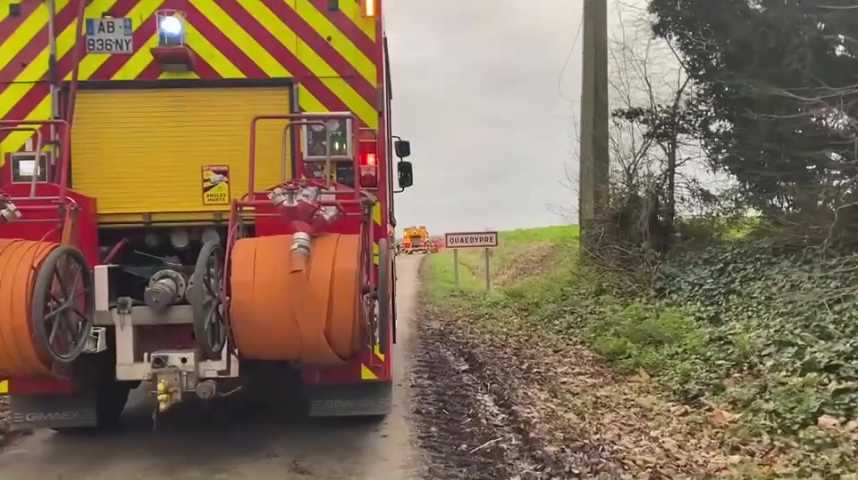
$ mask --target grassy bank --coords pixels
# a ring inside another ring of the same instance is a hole
[[[482,252],[460,252],[460,262],[466,266],[460,269],[460,289],[454,286],[452,253],[448,252],[429,258],[425,270],[425,297],[432,303],[450,309],[465,309],[477,316],[485,327],[521,328],[584,341],[609,360],[623,373],[635,373],[644,368],[649,375],[690,372],[690,363],[704,349],[706,334],[689,313],[679,308],[661,305],[645,297],[629,297],[627,291],[618,287],[622,282],[613,274],[581,266],[578,261],[578,230],[575,226],[505,232],[501,236],[501,245],[493,259],[495,287],[491,292],[485,292]]]
[[[497,299],[503,297],[509,284],[525,279],[534,279],[545,275],[554,276],[558,274],[571,272],[576,263],[573,252],[577,251],[578,228],[568,226],[559,226],[539,229],[518,230],[502,232],[500,236],[500,248],[491,252],[490,266],[493,284],[501,290],[496,289],[487,297]],[[455,287],[453,252],[448,250],[429,258],[425,267],[425,293],[434,304],[450,297],[466,297],[473,300],[485,297],[485,267],[484,250],[476,249],[459,251],[459,288]],[[549,259],[553,261],[561,260],[562,265],[545,265]]]
[[[708,416],[708,426],[728,432],[721,447],[737,464],[733,470],[751,478],[777,477],[784,478],[842,478],[856,471],[858,375],[853,374],[858,356],[857,323],[853,322],[858,270],[858,259],[839,259],[821,263],[816,257],[781,254],[735,242],[679,255],[667,262],[653,292],[628,290],[623,278],[578,264],[577,231],[573,226],[505,232],[493,261],[495,288],[487,294],[481,279],[484,273],[481,252],[461,252],[461,288],[454,287],[451,252],[430,257],[425,265],[424,296],[434,308],[468,319],[469,325],[487,333],[520,332],[585,344],[627,377],[655,379],[666,395]]]
[[[682,362],[689,352],[701,348],[703,334],[690,316],[680,309],[660,306],[643,297],[630,298],[615,274],[580,266],[578,259],[578,229],[574,227],[552,227],[544,229],[520,230],[501,233],[501,245],[492,258],[494,288],[489,293],[485,291],[482,251],[460,251],[460,288],[454,286],[452,251],[428,258],[425,268],[425,296],[431,303],[448,308],[464,308],[476,313],[488,328],[497,320],[505,328],[524,328],[585,341],[624,372],[633,373],[644,367],[651,374],[683,369]]]
[[[494,288],[489,292],[485,292],[483,251],[460,251],[460,286],[456,289],[453,279],[453,255],[449,251],[428,258],[424,273],[424,295],[431,303],[449,308],[461,307],[480,314],[488,327],[496,317],[505,317],[504,325],[538,330],[550,334],[584,340],[626,373],[633,373],[643,368],[655,375],[670,369],[680,369],[681,357],[702,347],[703,335],[691,317],[680,309],[660,306],[643,297],[629,297],[629,291],[617,287],[621,283],[615,274],[581,266],[578,261],[578,227],[552,227],[543,229],[509,231],[501,234],[501,245],[492,258]]]

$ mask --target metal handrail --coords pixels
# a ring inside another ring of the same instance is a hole
[[[70,150],[69,146],[70,130],[70,124],[65,120],[58,120],[0,120],[0,129],[8,130],[25,131],[39,130],[42,126],[50,126],[59,127],[61,131],[61,144],[62,154],[60,166],[60,173],[58,185],[60,189],[59,193],[55,199],[65,199],[67,193],[70,162]],[[38,163],[41,146],[41,144],[36,153]],[[37,132],[40,144],[41,143],[41,132]]]
[[[307,125],[316,124],[324,125],[327,120],[347,119],[356,122],[355,116],[349,112],[334,112],[321,114],[307,113],[280,115],[261,115],[254,117],[251,123],[248,177],[248,185],[247,200],[254,198],[255,194],[260,193],[256,191],[256,142],[258,124],[263,121],[286,120],[290,122],[285,128],[290,129]],[[357,151],[358,140],[357,131],[353,129],[352,136],[352,158],[356,175],[359,170],[359,155]],[[327,192],[337,195],[353,193],[355,200],[361,200],[361,185],[356,181],[354,191],[339,191],[335,190]],[[302,151],[297,151],[295,166],[297,173],[303,174],[305,166]],[[330,139],[328,131],[326,170],[330,170],[331,162]],[[326,182],[329,188],[334,186],[329,184],[330,180],[330,171],[326,171]],[[301,136],[293,136],[292,139],[297,139]]]
[[[79,80],[79,74],[81,51],[83,45],[81,42],[83,35],[83,25],[85,17],[85,10],[88,2],[84,0],[79,0],[77,15],[76,33],[73,55],[73,68],[66,113],[66,119],[70,127],[73,122],[76,103],[76,98]]]
[[[22,131],[31,132],[37,139],[35,152],[34,155],[34,169],[31,178],[31,186],[30,197],[35,199],[36,193],[36,185],[38,176],[42,173],[40,171],[42,142],[42,136],[40,128],[30,127],[17,127],[0,127],[0,133],[5,132],[18,132]]]

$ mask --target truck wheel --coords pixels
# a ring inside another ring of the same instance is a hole
[[[56,432],[64,434],[76,434],[113,429],[120,425],[121,415],[126,405],[130,392],[135,385],[130,382],[123,382],[111,381],[98,387],[95,400],[96,416],[96,426],[92,427],[58,428],[53,428]]]
[[[115,366],[114,355],[115,341],[112,337],[107,340],[111,348],[104,352],[94,355],[84,355],[75,363],[73,377],[75,383],[81,391],[88,392],[88,401],[95,412],[95,426],[72,428],[55,428],[57,432],[71,433],[90,432],[114,428],[119,425],[121,416],[129,397],[130,391],[140,386],[140,381],[116,381],[115,376]]]
[[[108,384],[102,385],[99,389],[97,396],[97,407],[98,429],[105,429],[114,428],[120,424],[121,415],[127,403],[131,388],[131,385],[125,382],[114,382]]]

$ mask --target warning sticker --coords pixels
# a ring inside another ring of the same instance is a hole
[[[228,205],[230,201],[229,167],[225,165],[207,165],[202,167],[202,181],[203,205]]]

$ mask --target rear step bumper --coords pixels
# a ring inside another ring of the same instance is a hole
[[[71,395],[10,396],[10,427],[14,431],[43,429],[47,428],[58,429],[94,428],[99,425],[97,392],[87,392]],[[304,396],[310,417],[381,417],[390,413],[393,402],[393,391],[392,382],[367,382],[355,384],[328,386],[304,386]]]

